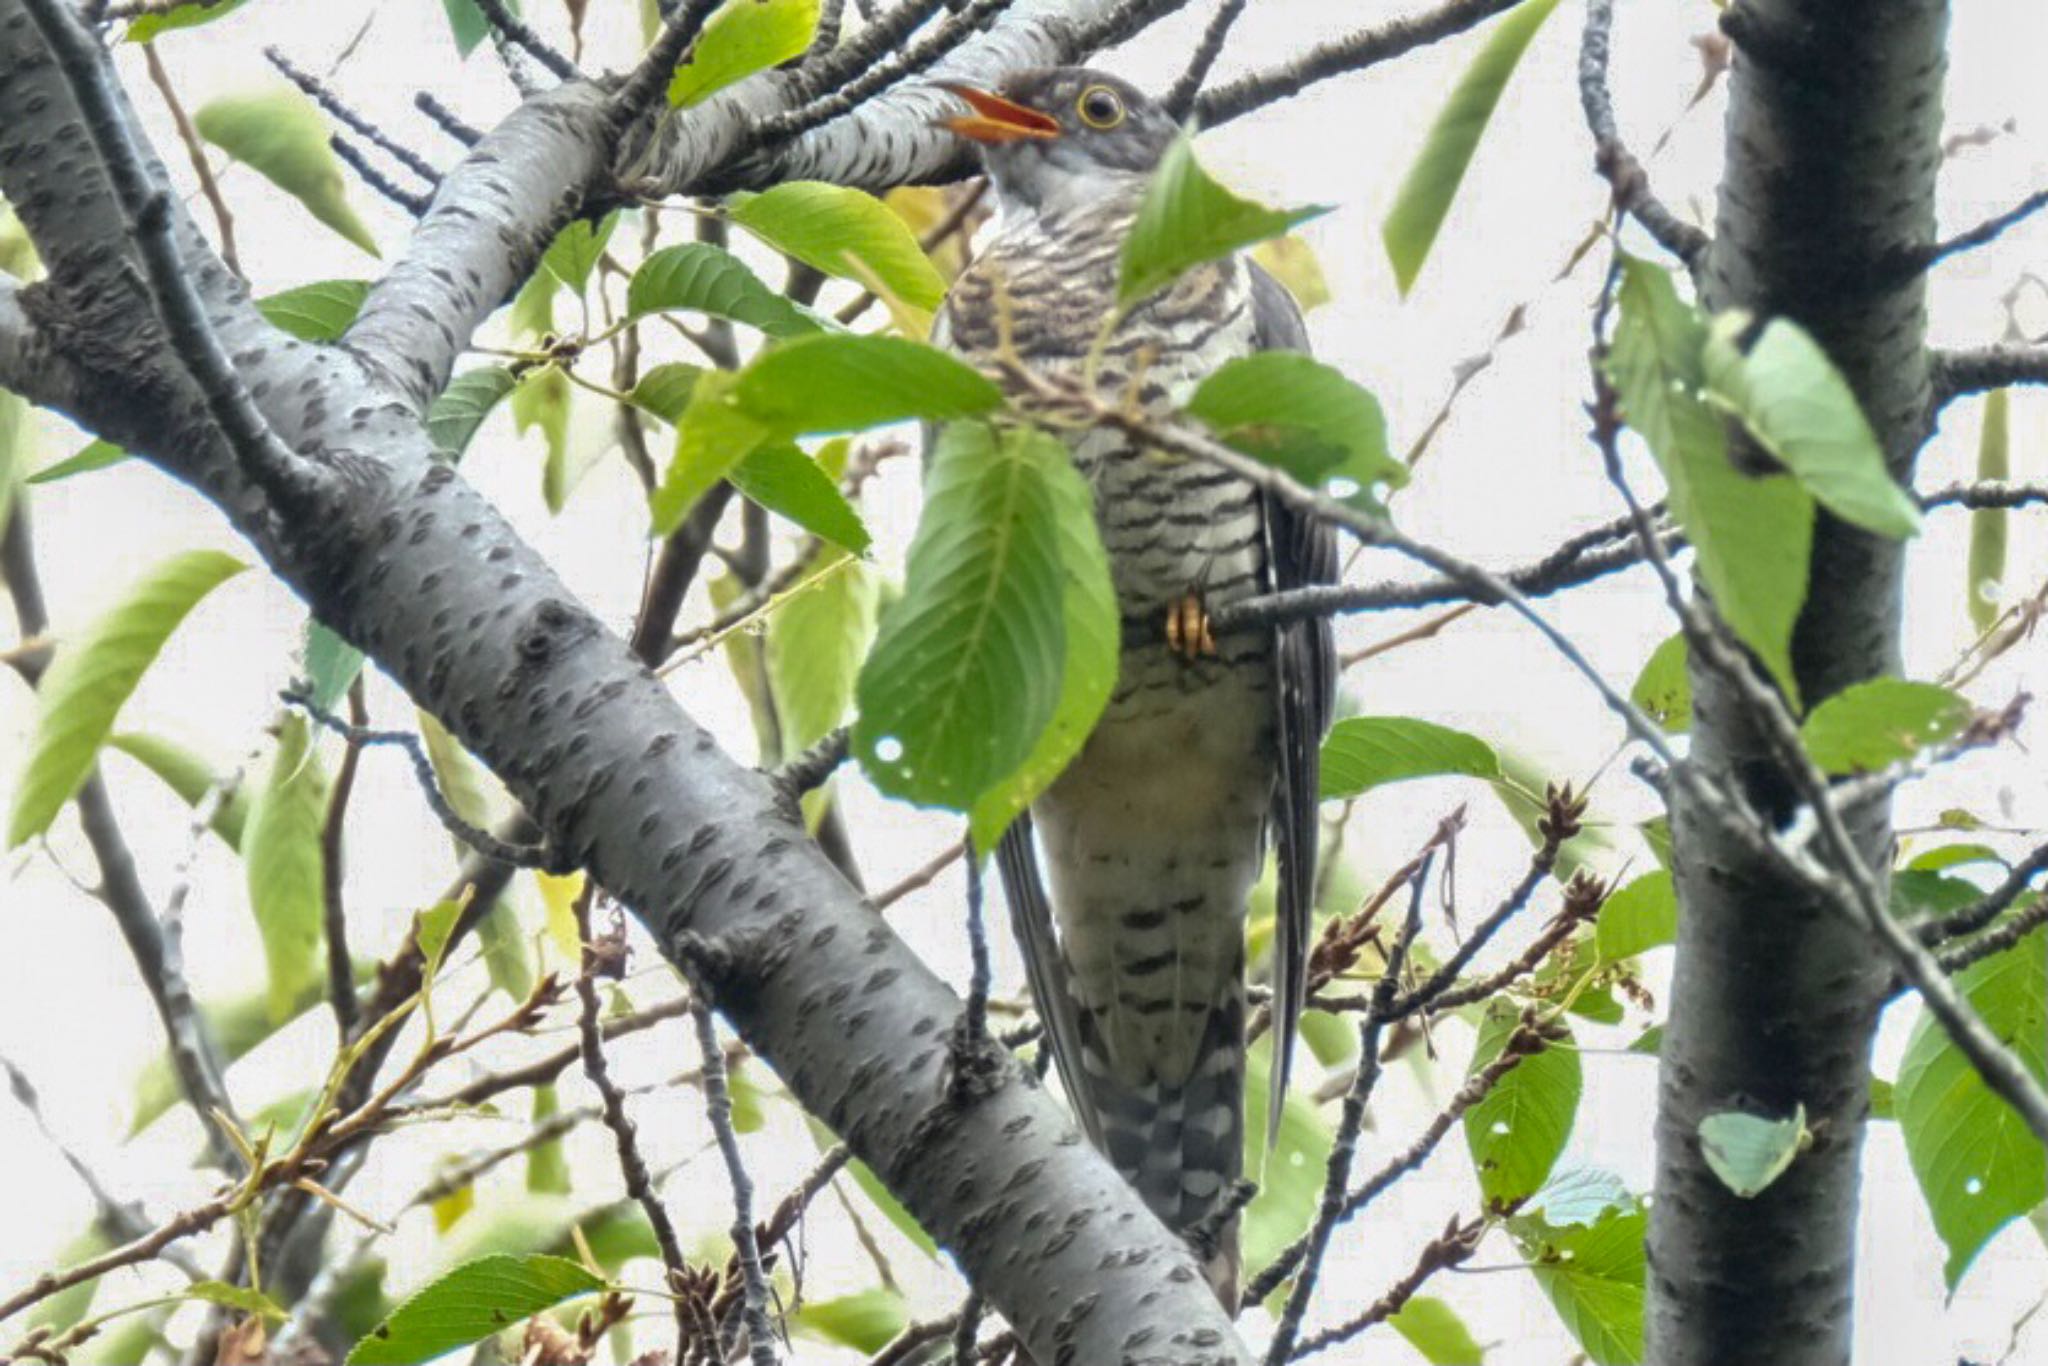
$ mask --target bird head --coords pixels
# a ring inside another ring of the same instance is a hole
[[[1132,197],[1141,190],[1177,135],[1177,124],[1165,110],[1127,82],[1105,73],[1076,66],[1021,71],[1006,77],[994,91],[956,83],[939,83],[966,103],[971,112],[942,120],[940,125],[982,146],[984,164],[1003,203],[1033,212]]]

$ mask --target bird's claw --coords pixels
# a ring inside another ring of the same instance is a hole
[[[1209,615],[1199,592],[1191,591],[1168,605],[1166,619],[1166,640],[1170,652],[1189,664],[1203,656],[1216,656],[1217,649]]]

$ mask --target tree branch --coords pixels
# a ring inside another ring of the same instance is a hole
[[[1676,217],[1652,191],[1646,169],[1628,148],[1618,131],[1608,79],[1614,0],[1589,0],[1580,49],[1579,80],[1583,113],[1596,144],[1595,167],[1612,188],[1615,205],[1641,223],[1650,236],[1692,270],[1712,243],[1705,231]]]
[[[1955,398],[2005,387],[2048,384],[2048,345],[2000,344],[1969,349],[1937,351],[1932,355],[1932,401],[1936,412]]]

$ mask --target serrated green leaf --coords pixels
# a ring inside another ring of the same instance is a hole
[[[128,458],[127,451],[103,439],[96,439],[71,456],[53,463],[27,476],[24,482],[31,485],[51,483],[119,464]]]
[[[513,391],[518,381],[507,367],[492,365],[469,370],[455,376],[429,409],[426,427],[438,457],[450,463],[459,462],[479,429],[498,403]]]
[[[1710,327],[1701,356],[1706,397],[1712,404],[1740,420],[1756,441],[1792,474],[1814,498],[1843,520],[1881,535],[1902,539],[1917,534],[1920,524],[1919,507],[1887,470],[1882,449],[1852,389],[1811,335],[1786,318],[1771,319],[1745,354],[1736,343],[1752,320],[1740,311],[1721,315]]]
[[[860,517],[836,485],[811,458],[793,443],[775,442],[755,448],[729,474],[738,492],[770,511],[854,554],[864,553],[872,539]]]
[[[1194,156],[1192,135],[1184,132],[1167,151],[1151,180],[1121,254],[1118,305],[1127,306],[1152,295],[1194,267],[1283,234],[1329,210],[1325,205],[1279,211],[1241,198],[1210,177]]]
[[[2000,616],[2003,581],[2006,574],[2010,510],[2000,507],[1985,507],[1972,510],[1966,581],[1966,603],[1969,620],[1979,632],[1988,631]],[[2010,393],[2001,388],[1986,395],[1979,441],[1977,475],[1979,481],[2004,481],[2011,476]]]
[[[37,722],[15,790],[8,837],[9,849],[43,833],[83,783],[120,710],[173,631],[208,593],[247,566],[221,551],[193,551],[160,563],[114,607],[82,632],[61,642],[39,685]]]
[[[1683,635],[1677,634],[1665,640],[1651,654],[1631,689],[1630,700],[1669,734],[1683,734],[1690,730],[1692,695],[1688,666],[1688,647]]]
[[[355,320],[370,289],[369,281],[341,279],[309,283],[257,300],[257,307],[267,320],[290,335],[309,342],[326,343],[338,340]]]
[[[1382,511],[1382,489],[1404,486],[1409,472],[1388,450],[1385,418],[1377,398],[1333,368],[1298,352],[1264,351],[1230,360],[1203,380],[1186,405],[1186,412],[1210,426],[1222,440],[1284,470],[1302,483],[1367,511]]]
[[[462,913],[462,902],[455,900],[444,900],[418,912],[415,921],[415,942],[422,959],[422,982],[431,984],[438,974],[455,926]]]
[[[904,225],[878,198],[856,189],[820,182],[790,181],[757,194],[734,195],[728,203],[731,218],[770,246],[828,275],[870,286],[887,304],[907,335],[922,339],[946,290],[945,280]]]
[[[540,267],[571,292],[580,295],[586,290],[590,278],[620,220],[620,210],[613,210],[596,224],[585,218],[577,218],[559,231],[542,258]]]
[[[208,24],[225,17],[242,7],[246,0],[194,0],[194,3],[180,4],[162,12],[139,15],[131,21],[124,36],[127,42],[148,43],[164,33]]]
[[[655,536],[671,535],[698,501],[740,462],[772,435],[770,429],[743,409],[732,394],[737,377],[724,372],[707,372],[695,383],[690,402],[677,426],[674,454],[660,484],[650,494],[652,530]]]
[[[1306,1096],[1290,1093],[1285,1099],[1277,1141],[1270,1160],[1266,1152],[1262,1100],[1259,1121],[1244,1124],[1244,1172],[1260,1186],[1257,1194],[1242,1216],[1239,1250],[1244,1266],[1263,1267],[1308,1229],[1318,1208],[1333,1141],[1333,1131],[1323,1113]],[[1246,1096],[1264,1097],[1270,1092],[1271,1034],[1257,1041],[1246,1055]]]
[[[769,618],[766,642],[768,680],[784,729],[785,749],[796,754],[818,742],[844,720],[852,701],[856,676],[875,634],[880,586],[874,571],[859,562],[848,563],[842,551],[821,550],[805,580],[817,579],[812,587],[799,586]]]
[[[257,1290],[229,1284],[219,1280],[208,1279],[194,1282],[184,1288],[182,1294],[186,1297],[274,1320],[281,1320],[287,1317],[286,1311],[268,1296]]]
[[[568,1194],[573,1186],[562,1137],[558,1135],[528,1150],[525,1168],[525,1187],[530,1192],[545,1194]],[[533,1087],[532,1118],[536,1128],[559,1113],[560,1105],[557,1089],[552,1083]]]
[[[1483,1366],[1486,1351],[1475,1340],[1462,1320],[1448,1304],[1438,1298],[1417,1295],[1411,1298],[1387,1322],[1433,1366]]]
[[[924,344],[896,337],[840,334],[799,338],[763,353],[739,373],[733,393],[748,415],[774,430],[788,435],[858,430],[901,420],[945,421],[993,412],[1003,397],[993,382],[955,357]]]
[[[404,1301],[387,1319],[356,1345],[347,1358],[347,1366],[413,1366],[488,1337],[564,1300],[604,1289],[605,1282],[576,1262],[557,1256],[488,1256],[455,1268]]]
[[[1467,733],[1413,718],[1383,717],[1350,717],[1335,724],[1324,742],[1321,763],[1321,797],[1326,800],[1355,797],[1383,784],[1423,777],[1461,775],[1493,780],[1502,776],[1499,755],[1489,744]]]
[[[832,1299],[805,1301],[789,1317],[789,1325],[800,1335],[846,1347],[864,1355],[873,1355],[899,1335],[908,1323],[907,1304],[899,1292],[877,1287]]]
[[[801,55],[809,46],[820,22],[820,0],[730,0],[713,15],[687,53],[688,60],[679,64],[667,88],[670,107],[686,108],[747,77]]]
[[[1401,293],[1406,296],[1428,256],[1502,94],[1534,36],[1557,4],[1557,0],[1526,0],[1500,20],[1456,86],[1434,122],[1383,223],[1381,237]]]
[[[700,378],[705,372],[702,367],[680,363],[665,363],[652,368],[642,375],[628,396],[634,406],[659,418],[673,426],[681,421]]]
[[[1716,1112],[1701,1119],[1696,1127],[1702,1154],[1710,1170],[1738,1198],[1751,1199],[1774,1183],[1811,1142],[1802,1103],[1789,1118],[1774,1120],[1737,1111]]]
[[[2002,1226],[2048,1200],[2048,1155],[2022,1119],[1989,1088],[1925,1007],[1920,1008],[1896,1082],[1893,1101],[1912,1167],[1948,1254],[1943,1274],[1953,1292],[1981,1249]],[[1957,974],[1954,985],[1999,1040],[2041,1081],[2048,1082],[2048,932],[2036,929],[2011,950],[1988,957]]]
[[[1599,911],[1595,940],[1600,960],[1607,962],[1620,961],[1675,941],[1678,911],[1674,880],[1668,871],[1660,870],[1646,874],[1609,895]]]
[[[121,731],[110,736],[106,745],[127,755],[152,772],[188,804],[195,807],[228,778],[227,773],[198,754],[158,735]],[[219,804],[209,827],[231,848],[240,848],[250,804],[247,782],[238,782]]]
[[[1810,756],[1826,772],[1837,775],[1879,770],[1958,736],[1974,714],[1968,701],[1949,689],[1930,684],[1883,678],[1853,686],[1817,705],[1801,727],[1801,735]]]
[[[1590,1227],[1610,1210],[1626,1210],[1634,1207],[1635,1202],[1620,1177],[1604,1169],[1587,1166],[1573,1166],[1555,1172],[1543,1186],[1524,1203],[1519,1213],[1540,1218],[1552,1226],[1562,1227],[1575,1226]]]
[[[1568,1036],[1548,1043],[1504,1075],[1500,1082],[1464,1115],[1464,1129],[1482,1193],[1489,1202],[1518,1201],[1537,1192],[1545,1183],[1571,1132],[1582,1088],[1582,1068],[1577,1046]],[[1468,1075],[1497,1059],[1517,1027],[1519,1013],[1510,1003],[1495,1002],[1483,1018]]]
[[[277,745],[265,784],[253,800],[242,848],[249,899],[263,945],[268,974],[270,1011],[273,1021],[282,1021],[305,988],[322,980],[322,924],[324,901],[322,832],[327,808],[328,784],[304,716],[293,711],[279,723]]]
[[[1643,437],[1668,482],[1672,512],[1696,551],[1700,574],[1722,618],[1759,657],[1796,706],[1798,699],[1789,653],[1792,628],[1806,597],[1813,522],[1813,499],[1789,476],[1750,477],[1737,470],[1729,457],[1721,419],[1701,397],[1706,326],[1692,307],[1680,301],[1669,272],[1624,254],[1618,319],[1607,366],[1629,425]]]
[[[1055,472],[1073,472],[1063,444],[1031,428],[997,431],[980,423],[956,423],[944,432],[930,458],[922,514],[909,552],[904,597],[884,613],[875,647],[858,679],[853,749],[871,780],[884,793],[914,802],[965,811],[1028,759],[1060,702],[1066,642],[1064,615],[1065,577]]]
[[[302,650],[304,669],[314,704],[323,711],[333,711],[347,693],[360,673],[366,660],[363,653],[316,619],[308,618],[305,644]]]
[[[1509,1226],[1535,1277],[1565,1326],[1595,1366],[1636,1366],[1642,1357],[1647,1212],[1633,1200],[1627,1207],[1611,1209],[1590,1225],[1559,1227],[1529,1215],[1510,1219]]]
[[[769,287],[739,257],[714,244],[692,242],[664,248],[647,257],[636,270],[627,289],[627,317],[638,318],[659,312],[689,311],[750,326],[775,339],[787,339],[833,329],[828,322]]]
[[[1013,820],[1065,770],[1093,730],[1115,686],[1121,650],[1121,620],[1106,552],[1099,537],[1092,490],[1067,459],[1047,447],[1046,472],[1053,497],[1064,583],[1060,607],[1064,636],[1059,698],[1052,715],[1022,764],[980,796],[969,814],[970,835],[977,850],[990,851]]]
[[[342,168],[329,143],[329,128],[317,107],[294,87],[278,86],[250,94],[213,100],[197,110],[192,119],[200,135],[298,200],[314,217],[372,256],[379,256],[376,242],[348,202]]]

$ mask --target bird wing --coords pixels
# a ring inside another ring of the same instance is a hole
[[[1050,903],[1039,871],[1030,814],[1021,812],[999,842],[997,860],[1015,935],[1026,967],[1029,988],[1045,1035],[1040,1047],[1050,1049],[1071,1107],[1092,1145],[1103,1149],[1100,1117],[1082,1086],[1083,1032],[1078,1006],[1070,986],[1065,958],[1058,943]]]
[[[1272,1011],[1274,1046],[1267,1124],[1268,1153],[1276,1136],[1288,1083],[1293,1045],[1306,997],[1309,948],[1312,941],[1317,859],[1320,745],[1334,706],[1336,666],[1332,627],[1327,618],[1276,627],[1273,655],[1278,775],[1270,817],[1278,855]],[[1268,493],[1263,500],[1270,590],[1281,591],[1338,579],[1337,543],[1331,528]],[[1284,287],[1261,267],[1249,262],[1257,348],[1309,352],[1309,339],[1300,311]]]

